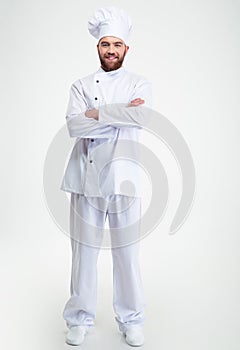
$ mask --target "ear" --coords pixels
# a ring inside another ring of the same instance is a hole
[[[126,46],[125,49],[125,54],[128,52],[129,48],[129,46]]]

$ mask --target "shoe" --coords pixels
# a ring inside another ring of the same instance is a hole
[[[68,331],[66,339],[66,343],[70,345],[74,345],[76,346],[82,344],[85,338],[87,331],[86,327],[82,326],[72,326]]]
[[[124,332],[126,342],[128,345],[137,347],[138,346],[142,346],[144,343],[144,336],[143,332],[142,327],[138,326],[132,326]]]

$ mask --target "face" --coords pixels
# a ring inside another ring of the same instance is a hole
[[[106,71],[112,71],[117,69],[121,67],[124,60],[124,58],[129,48],[121,39],[114,37],[109,36],[107,37],[103,37],[99,42],[97,46],[102,69]]]

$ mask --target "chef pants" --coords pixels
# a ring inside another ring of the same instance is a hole
[[[105,220],[108,216],[110,242],[113,265],[113,307],[115,314],[115,318],[118,324],[119,330],[123,332],[132,325],[143,324],[144,320],[144,311],[145,303],[139,263],[140,229],[141,207],[141,198],[124,196],[125,195],[111,195],[104,197],[87,197],[81,194],[71,193],[70,222],[70,228],[72,256],[71,287],[70,288],[71,296],[65,306],[63,313],[64,318],[68,327],[77,325],[81,325],[89,327],[93,327],[96,314],[97,296],[97,262],[100,248],[102,244],[104,235]]]

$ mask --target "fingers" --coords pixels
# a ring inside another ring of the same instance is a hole
[[[98,110],[96,109],[90,109],[86,111],[85,114],[86,117],[91,118],[98,119]]]
[[[144,100],[140,98],[137,98],[133,100],[130,102],[133,104],[141,104],[145,102]]]
[[[137,99],[132,100],[129,105],[130,106],[138,106],[145,103],[145,101],[144,100],[140,98],[135,98]]]

